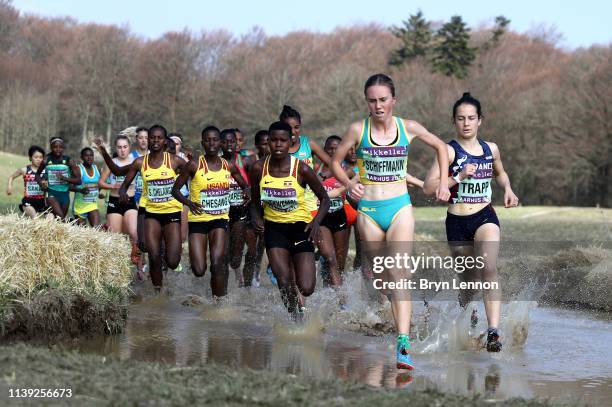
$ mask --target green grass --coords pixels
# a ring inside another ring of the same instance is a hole
[[[5,213],[9,210],[18,211],[17,207],[21,201],[23,194],[23,182],[22,178],[15,179],[13,183],[13,193],[10,197],[6,193],[6,188],[9,176],[18,169],[30,163],[28,157],[2,152],[0,152],[0,181],[1,185],[0,198],[0,212]]]
[[[3,373],[0,377],[0,386],[4,393],[0,399],[6,402],[2,405],[28,405],[35,399],[8,399],[9,389],[71,389],[72,398],[36,399],[38,404],[42,400],[50,405],[152,405],[159,406],[212,405],[232,406],[236,405],[261,406],[388,406],[408,405],[416,407],[423,406],[491,406],[489,402],[480,397],[470,397],[441,393],[435,390],[413,391],[374,389],[362,384],[330,378],[318,379],[246,369],[213,364],[179,367],[173,365],[147,362],[121,361],[98,356],[22,345],[0,347],[0,363]],[[534,400],[512,399],[495,404],[505,406],[544,406],[553,404]]]

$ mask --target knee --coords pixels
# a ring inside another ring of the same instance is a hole
[[[198,277],[202,277],[205,275],[206,269],[206,265],[204,264],[203,266],[201,265],[192,264],[191,267],[194,276]]]
[[[220,258],[215,258],[211,263],[211,272],[215,275],[223,275],[224,267],[223,260]]]
[[[303,296],[307,297],[313,294],[314,292],[315,287],[314,283],[301,287],[300,288],[300,292]]]

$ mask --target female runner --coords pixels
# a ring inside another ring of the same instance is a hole
[[[354,123],[349,127],[332,160],[332,170],[337,179],[348,188],[351,197],[359,200],[357,225],[363,242],[403,242],[402,251],[409,251],[414,232],[414,220],[410,197],[407,191],[407,161],[409,146],[414,139],[420,139],[437,152],[440,161],[446,163],[447,151],[444,143],[415,121],[402,119],[393,115],[393,109],[396,101],[394,84],[391,78],[383,74],[377,74],[370,77],[365,83],[364,92],[370,115],[363,121]],[[410,356],[409,332],[410,328],[411,304],[406,292],[401,293],[394,289],[390,298],[396,327],[398,334],[396,350],[397,368],[413,369],[413,363]],[[359,179],[351,182],[342,167],[342,163],[351,147],[356,147],[359,170]],[[394,267],[386,270],[386,277],[394,283],[406,277],[405,270]],[[446,177],[441,177],[437,192],[437,198],[446,201],[450,194],[448,190]],[[439,166],[446,168],[444,163]]]

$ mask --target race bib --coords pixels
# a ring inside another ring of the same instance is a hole
[[[207,190],[200,191],[200,202],[203,208],[204,213],[211,215],[217,215],[224,214],[229,212],[230,204],[230,198],[227,190],[223,189],[217,189],[219,190],[211,189]]]
[[[283,189],[263,187],[261,199],[271,210],[288,213],[287,212],[295,211],[298,207],[297,196],[296,190],[292,188]]]
[[[167,202],[173,199],[171,192],[174,184],[174,178],[170,178],[168,179],[161,179],[157,180],[149,181],[147,187],[148,192],[147,197],[150,202],[155,203],[160,203]]]

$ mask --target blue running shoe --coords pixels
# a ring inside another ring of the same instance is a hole
[[[487,333],[487,337],[486,348],[488,352],[500,352],[502,349],[502,344],[499,333],[497,328],[488,328]]]
[[[270,265],[267,266],[266,272],[269,277],[271,282],[273,285],[278,287],[278,285],[277,280],[273,274],[272,270]]]
[[[413,370],[414,366],[410,354],[410,344],[409,339],[407,335],[399,335],[397,339],[397,362],[396,367],[399,369],[404,369]]]

